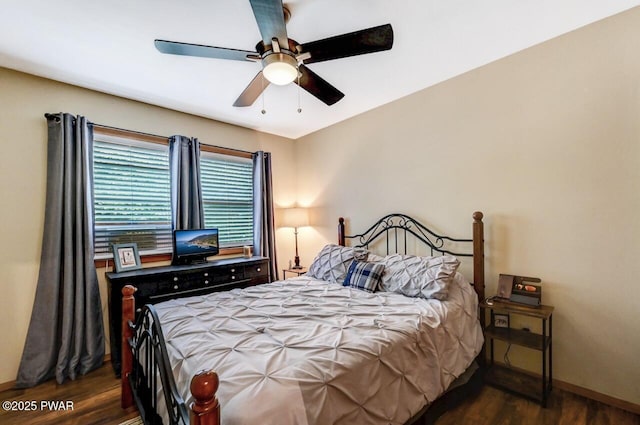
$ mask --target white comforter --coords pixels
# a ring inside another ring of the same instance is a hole
[[[221,382],[217,395],[220,402],[222,425],[275,424],[279,425],[376,424],[403,424],[427,404],[443,393],[450,383],[466,369],[481,349],[483,338],[477,319],[477,298],[473,289],[458,273],[447,301],[410,298],[395,293],[379,292],[373,294],[303,276],[285,281],[203,296],[173,300],[156,305],[165,337],[176,382],[188,406],[192,400],[188,390],[191,377],[200,370],[209,368],[218,372]]]

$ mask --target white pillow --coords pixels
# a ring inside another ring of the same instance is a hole
[[[343,284],[349,266],[354,259],[362,261],[366,261],[367,253],[366,249],[362,248],[345,247],[333,244],[327,244],[320,252],[313,261],[306,276],[335,283]]]
[[[431,257],[424,257],[395,254],[384,257],[385,271],[382,278],[381,286],[384,291],[395,292],[412,297],[432,298],[442,300],[447,299],[450,283],[457,270],[460,263],[455,257],[447,255]]]
[[[368,252],[367,258],[367,262],[375,262],[380,263],[384,262],[385,258],[386,257],[381,256],[371,252]]]

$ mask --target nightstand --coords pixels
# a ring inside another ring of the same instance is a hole
[[[304,268],[295,269],[293,268],[283,269],[283,279],[287,279],[286,278],[287,273],[290,273],[296,275],[294,276],[299,276],[304,274],[307,273],[308,269],[303,267]]]
[[[490,342],[490,361],[485,376],[487,383],[499,388],[522,395],[539,402],[545,408],[548,396],[552,388],[552,321],[554,306],[542,305],[535,307],[514,303],[494,300],[492,306],[483,301],[480,305],[483,315],[488,309],[490,313],[490,320],[484,328],[485,339]],[[531,375],[512,368],[494,364],[494,339],[536,350],[541,352],[541,377],[537,378]],[[503,314],[527,316],[542,320],[542,335],[533,332],[521,329],[510,328],[507,320],[506,327],[496,326],[495,314]]]

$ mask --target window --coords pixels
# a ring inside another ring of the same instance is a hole
[[[96,258],[105,258],[111,254],[111,245],[136,242],[140,254],[167,253],[172,251],[170,188],[168,153],[168,145],[146,142],[133,139],[102,135],[96,133],[94,137],[94,190],[95,230],[95,250]]]
[[[100,259],[111,257],[111,245],[135,242],[141,255],[172,252],[171,206],[170,195],[169,150],[166,140],[124,131],[102,131],[94,129],[94,190],[95,230],[95,258]],[[201,145],[201,181],[205,222],[205,228],[216,227],[220,229],[220,248],[236,247],[253,244],[253,166],[249,155],[226,154],[226,150]]]
[[[221,247],[253,245],[253,167],[251,159],[208,152],[202,146],[200,163],[205,227],[218,227],[220,231],[219,235]]]

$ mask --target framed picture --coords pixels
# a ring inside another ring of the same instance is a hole
[[[499,328],[509,328],[510,326],[509,319],[509,315],[507,314],[495,313],[493,318],[494,324],[493,322],[494,327]]]
[[[114,267],[115,271],[119,273],[124,271],[140,269],[141,267],[141,263],[136,243],[129,243],[125,244],[113,244],[112,249],[113,247]]]

